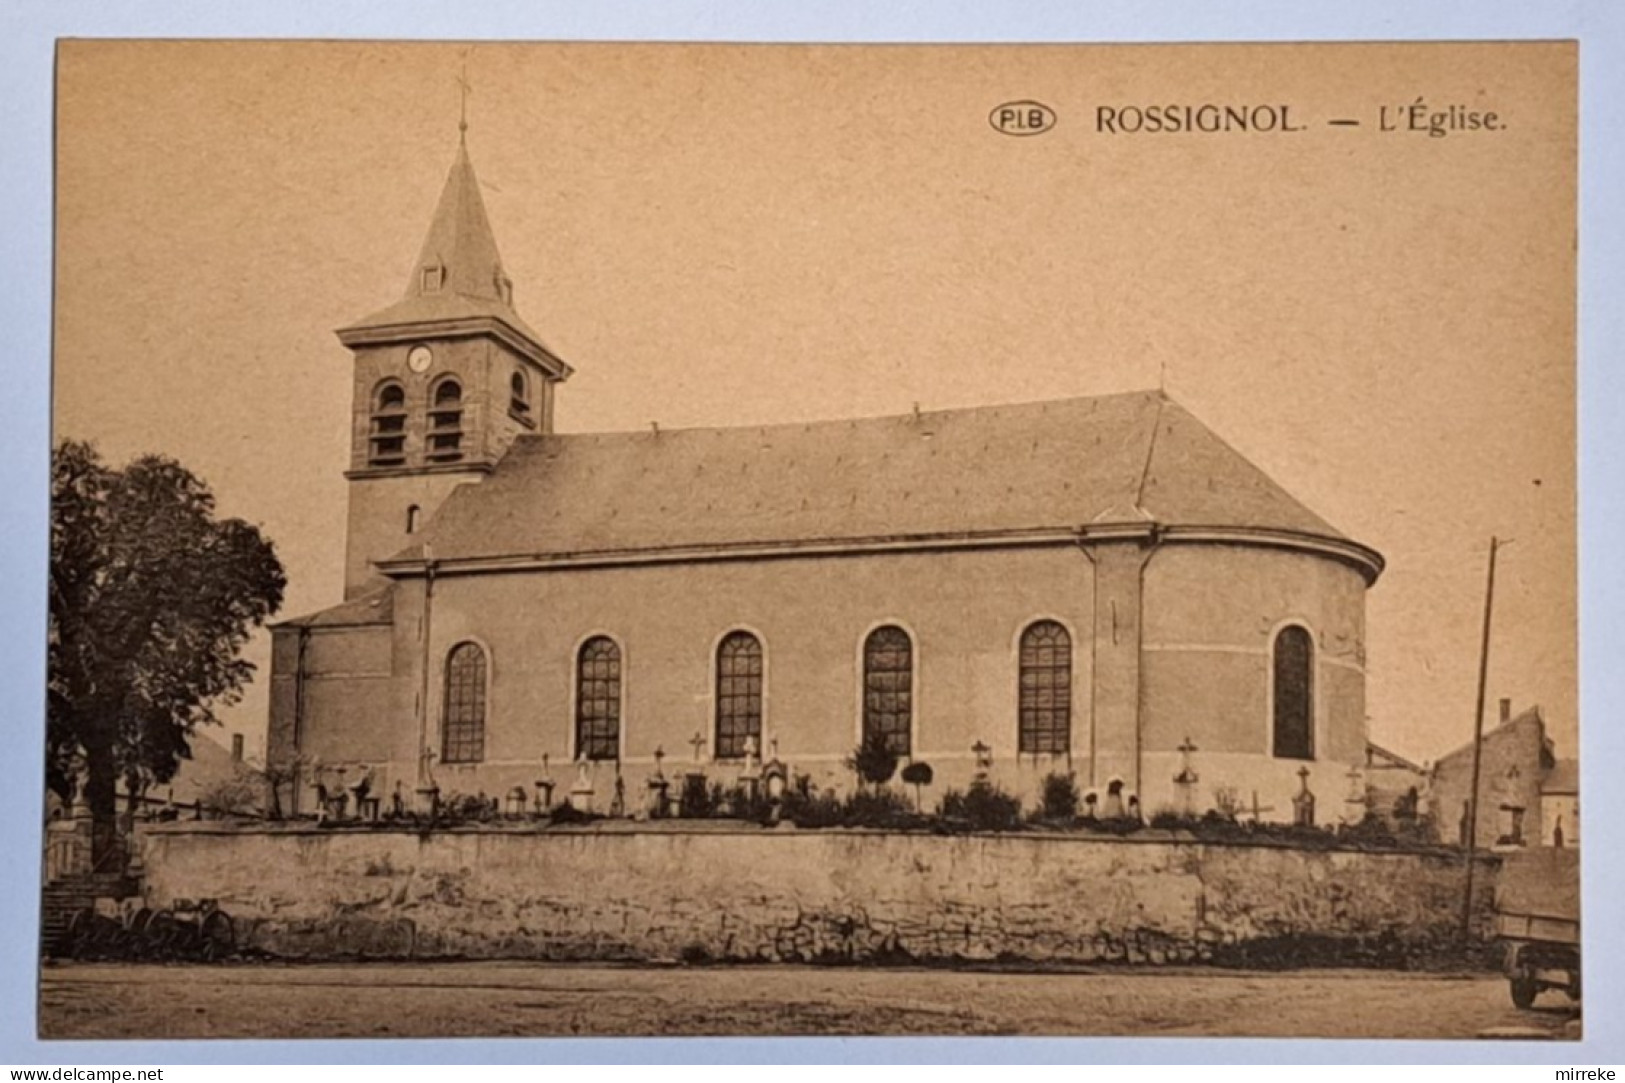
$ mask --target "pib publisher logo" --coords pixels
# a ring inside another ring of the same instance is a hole
[[[1050,107],[1034,100],[1023,100],[1004,103],[995,107],[989,114],[989,124],[1001,134],[1020,137],[1039,135],[1052,130],[1057,122],[1056,114]]]

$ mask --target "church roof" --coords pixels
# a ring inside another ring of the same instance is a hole
[[[539,346],[541,339],[519,316],[512,305],[512,284],[505,274],[481,193],[465,144],[461,141],[402,300],[343,328],[339,334],[457,320],[487,318],[503,322]]]
[[[394,584],[386,586],[317,612],[277,622],[273,627],[303,627],[307,628],[348,627],[363,625],[387,625],[393,621]]]
[[[639,552],[697,547],[823,543],[965,536],[1111,525],[1189,527],[1308,536],[1354,548],[1374,578],[1382,558],[1345,538],[1160,391],[809,424],[520,437],[487,480],[457,488],[426,528],[422,543],[385,562],[417,562],[428,552],[438,561]]]

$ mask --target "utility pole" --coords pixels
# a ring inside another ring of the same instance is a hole
[[[1472,758],[1471,783],[1468,805],[1466,848],[1466,883],[1462,917],[1462,934],[1464,941],[1471,937],[1474,886],[1476,862],[1476,842],[1484,719],[1497,550],[1502,543],[1493,535],[1490,543],[1478,682]]]

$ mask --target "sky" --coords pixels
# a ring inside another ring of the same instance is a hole
[[[521,314],[576,371],[558,397],[561,432],[802,421],[1140,390],[1158,385],[1344,533],[1381,551],[1389,566],[1368,597],[1368,708],[1374,741],[1428,760],[1470,739],[1489,536],[1502,536],[1488,696],[1541,706],[1561,755],[1576,750],[1573,53],[1564,45],[917,48],[73,41],[59,53],[54,421],[57,437],[91,438],[113,462],[148,451],[174,455],[213,485],[223,512],[261,523],[290,571],[285,616],[319,609],[341,598],[350,357],[331,332],[401,295],[455,149],[464,64],[469,147]],[[1094,129],[1100,106],[1285,103],[1302,133],[1108,135]],[[1434,136],[1379,125],[1420,98],[1429,109],[1496,110],[1505,129]],[[1011,138],[991,130],[989,111],[1017,98],[1044,101],[1058,122],[1043,136]],[[225,716],[253,750],[264,747],[264,684]]]

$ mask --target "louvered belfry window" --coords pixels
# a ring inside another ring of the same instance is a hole
[[[596,636],[586,641],[578,651],[576,712],[577,757],[589,760],[614,760],[619,758],[622,667],[620,647],[606,636]]]
[[[446,379],[437,384],[433,392],[429,414],[427,458],[432,462],[456,461],[463,457],[462,440],[463,436],[462,389],[455,379]]]
[[[876,734],[882,735],[893,753],[903,757],[911,754],[913,675],[912,640],[902,628],[887,625],[876,629],[866,639],[863,652],[863,734],[866,741]]]
[[[737,758],[745,755],[747,740],[755,737],[759,753],[763,721],[764,656],[761,641],[750,632],[736,631],[726,636],[718,647],[716,701],[716,736],[715,755],[719,758]]]
[[[442,761],[448,763],[471,763],[483,760],[486,702],[487,666],[485,652],[479,645],[465,641],[453,648],[448,657],[445,680]]]
[[[1065,753],[1070,749],[1071,727],[1071,641],[1067,630],[1057,622],[1044,620],[1029,625],[1021,635],[1019,666],[1019,752],[1028,754]]]
[[[405,391],[399,383],[388,382],[378,388],[375,394],[370,423],[368,455],[368,465],[380,467],[403,465],[405,460],[406,420]]]

